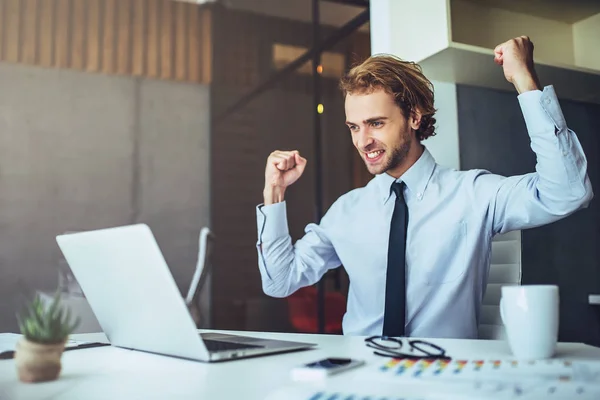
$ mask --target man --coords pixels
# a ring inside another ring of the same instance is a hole
[[[257,246],[264,293],[276,297],[286,297],[301,287],[316,283],[327,270],[343,265],[348,272],[350,283],[347,311],[343,320],[344,334],[432,337],[476,338],[480,307],[488,276],[492,237],[497,234],[551,223],[587,206],[593,195],[587,172],[587,162],[577,137],[567,126],[552,85],[541,89],[534,67],[532,42],[524,35],[496,46],[494,60],[502,67],[506,79],[514,85],[537,160],[536,171],[522,176],[502,177],[483,170],[456,171],[438,165],[421,142],[434,134],[433,88],[417,65],[388,56],[372,57],[350,71],[341,81],[348,127],[354,144],[370,172],[376,176],[366,186],[343,195],[333,204],[319,224],[308,224],[305,236],[292,245],[287,226],[285,192],[303,173],[307,161],[296,151],[275,151],[268,157],[265,174],[264,203],[257,208],[259,242]]]

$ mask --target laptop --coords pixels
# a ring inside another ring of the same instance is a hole
[[[150,228],[144,224],[131,225],[90,231],[57,235],[56,240],[106,336],[113,346],[206,362],[227,360],[314,348],[316,344],[216,333],[199,333]]]

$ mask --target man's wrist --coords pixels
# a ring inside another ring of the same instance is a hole
[[[529,72],[518,76],[514,76],[513,83],[519,94],[521,94],[530,91],[537,90],[541,90],[541,86],[535,72]]]
[[[284,200],[285,188],[276,186],[265,186],[263,193],[264,201],[264,205],[269,205],[281,202]]]

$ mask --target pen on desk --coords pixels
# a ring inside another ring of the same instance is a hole
[[[79,345],[72,347],[65,348],[65,351],[74,350],[84,349],[98,347],[110,346],[112,344],[108,343],[96,342],[90,342],[92,343],[87,343]]]
[[[76,346],[70,347],[65,348],[64,351],[78,350],[83,349],[98,347],[110,346],[110,343],[90,342],[92,343],[87,343]],[[0,353],[0,360],[6,360],[14,358],[14,351],[12,350],[8,350],[10,351],[5,351]]]

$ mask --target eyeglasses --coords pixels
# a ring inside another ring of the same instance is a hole
[[[374,354],[381,356],[388,357],[408,359],[418,360],[422,359],[445,360],[451,360],[451,357],[446,355],[446,350],[432,343],[426,341],[403,339],[385,336],[372,336],[365,339],[367,346],[376,350]],[[407,351],[402,351],[404,341],[409,345]]]

